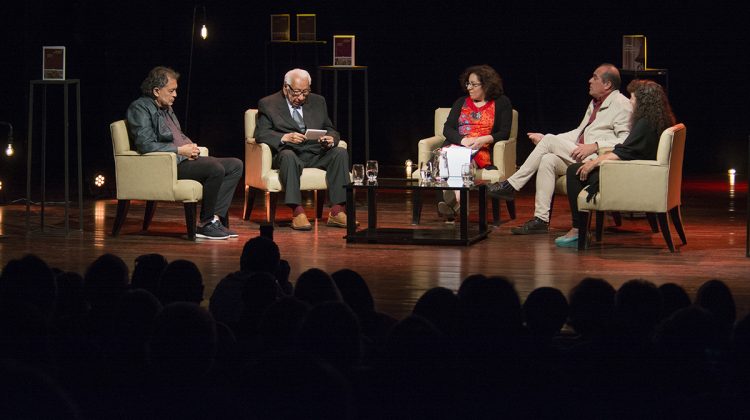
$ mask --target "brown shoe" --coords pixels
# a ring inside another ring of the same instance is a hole
[[[343,211],[339,211],[335,216],[331,213],[329,213],[327,224],[329,226],[337,227],[342,228],[347,228],[347,215]]]
[[[312,229],[312,226],[308,220],[305,213],[301,213],[294,217],[292,221],[291,228],[295,230],[301,230],[306,231]]]

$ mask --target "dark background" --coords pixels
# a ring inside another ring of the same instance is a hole
[[[648,39],[648,67],[669,69],[670,98],[677,118],[688,127],[685,174],[725,173],[730,166],[745,174],[748,154],[748,108],[746,80],[748,35],[745,14],[716,2],[693,6],[674,1],[587,2],[511,1],[403,1],[399,2],[333,1],[305,2],[208,0],[197,5],[205,5],[209,37],[205,41],[196,36],[191,77],[187,134],[217,156],[243,156],[243,112],[280,87],[284,71],[296,66],[306,67],[312,73],[314,89],[319,87],[311,46],[292,51],[278,46],[268,46],[270,13],[292,14],[292,40],[296,37],[294,14],[317,13],[318,39],[329,42],[318,50],[319,64],[331,64],[333,34],[356,34],[356,63],[369,67],[370,156],[386,164],[402,164],[406,158],[416,159],[417,140],[432,134],[434,108],[450,106],[462,92],[456,78],[467,65],[487,63],[503,76],[506,92],[520,116],[518,163],[522,163],[531,148],[526,131],[557,132],[570,130],[579,123],[588,101],[587,80],[599,63],[610,62],[620,67],[623,34],[645,34]],[[108,124],[124,117],[128,104],[139,95],[138,86],[152,66],[169,65],[182,74],[175,110],[184,124],[194,3],[190,1],[28,1],[7,7],[1,16],[0,119],[13,122],[16,156],[0,158],[0,175],[8,199],[24,196],[29,79],[41,79],[41,50],[44,45],[67,46],[67,78],[81,80],[85,183],[97,172],[114,173]],[[60,178],[62,148],[60,88],[49,88],[48,178]],[[354,162],[364,161],[361,81],[353,75],[354,117],[353,132]],[[339,100],[339,129],[346,137],[345,88]],[[332,110],[330,73],[324,77],[326,95]],[[203,19],[202,7],[198,7],[196,33]],[[37,166],[39,151],[36,146],[31,152]]]

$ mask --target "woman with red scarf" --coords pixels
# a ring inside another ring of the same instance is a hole
[[[446,139],[442,147],[455,147],[462,146],[474,150],[472,161],[480,169],[487,168],[492,169],[491,146],[495,141],[507,139],[510,133],[512,118],[512,107],[510,99],[504,95],[502,80],[498,73],[491,67],[487,65],[480,65],[467,68],[459,78],[460,85],[466,90],[467,95],[460,98],[454,103],[444,126],[443,134]],[[454,220],[460,205],[454,190],[446,190],[443,194],[444,201],[438,202],[438,210],[449,222]]]

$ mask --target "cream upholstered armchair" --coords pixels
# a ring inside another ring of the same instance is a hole
[[[670,251],[675,252],[667,219],[667,212],[683,244],[687,244],[680,213],[682,172],[686,132],[684,124],[678,124],[665,130],[660,137],[656,160],[606,161],[601,165],[599,178],[600,190],[590,202],[586,202],[587,192],[585,188],[578,197],[578,204],[580,212],[578,246],[580,251],[587,247],[588,230],[592,212],[598,212],[614,210],[652,213],[656,214],[664,239]],[[601,225],[597,222],[597,240],[601,240]]]
[[[283,190],[277,169],[272,169],[272,152],[268,145],[261,143],[257,143],[254,137],[258,114],[257,109],[248,109],[244,115],[245,143],[245,198],[243,214],[243,219],[248,220],[251,214],[255,198],[260,193],[265,193],[266,221],[273,223],[275,219],[276,206],[278,199],[278,194]],[[304,168],[300,180],[300,191],[315,191],[316,218],[321,218],[325,199],[325,191],[327,187],[324,170],[316,168]],[[346,149],[347,143],[340,139],[338,146]]]
[[[505,180],[516,172],[516,149],[518,126],[518,111],[512,110],[512,122],[510,134],[508,139],[495,142],[493,146],[492,159],[493,165],[498,169],[477,169],[476,179],[492,182],[496,182]],[[417,170],[412,174],[412,178],[418,178],[421,165],[431,159],[433,151],[441,146],[445,140],[443,133],[444,126],[451,108],[436,108],[434,116],[434,136],[422,139],[418,142],[418,157]],[[500,204],[498,199],[492,199],[494,225],[500,225]],[[508,201],[506,205],[511,219],[515,219],[515,201]],[[414,223],[419,223],[418,218]],[[419,215],[419,209],[415,214]]]
[[[114,153],[118,207],[112,231],[113,237],[118,235],[125,220],[130,206],[130,200],[144,200],[146,204],[143,226],[144,232],[149,227],[156,209],[156,201],[182,202],[184,206],[188,240],[196,240],[196,216],[197,202],[202,199],[203,186],[200,182],[192,180],[177,180],[177,158],[175,153],[163,152],[155,152],[140,154],[132,148],[125,119],[110,123],[110,128]],[[208,155],[208,150],[201,147],[201,155]]]

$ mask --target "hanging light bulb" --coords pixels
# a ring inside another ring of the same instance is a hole
[[[200,33],[203,40],[207,39],[208,33],[205,23],[202,27]]]
[[[11,142],[9,142],[5,150],[5,154],[9,157],[14,155],[14,149]]]

